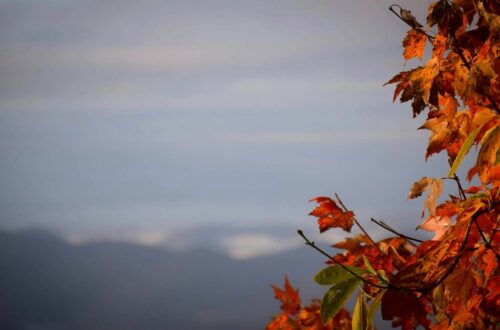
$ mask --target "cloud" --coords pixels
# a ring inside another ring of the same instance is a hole
[[[247,259],[259,256],[268,255],[286,251],[300,246],[303,243],[294,238],[279,238],[264,234],[242,234],[236,235],[224,239],[222,243],[226,250],[229,256],[235,259]]]
[[[70,244],[79,245],[94,242],[118,242],[129,243],[147,246],[162,246],[169,238],[171,236],[169,232],[161,231],[145,231],[141,232],[127,231],[111,231],[113,232],[102,233],[90,235],[89,234],[77,233],[69,234],[65,236],[65,241]]]

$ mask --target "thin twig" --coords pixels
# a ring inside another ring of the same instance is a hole
[[[361,276],[357,274],[341,263],[335,259],[333,257],[323,250],[316,245],[315,242],[309,240],[305,235],[301,229],[297,230],[298,235],[302,237],[304,240],[306,245],[307,245],[313,248],[342,268],[349,273],[365,283],[366,284],[371,285],[378,288],[387,289],[389,288],[389,286],[385,286],[372,283],[367,281]]]
[[[397,7],[401,10],[400,11],[404,10],[402,7],[396,4],[394,4],[389,7],[389,10],[392,12],[400,19],[408,25],[413,29],[420,33],[424,34],[431,41],[435,39],[435,37],[427,33],[422,29],[420,27],[410,23],[408,20],[406,20],[399,14],[393,9],[393,7]]]
[[[298,235],[304,239],[306,245],[310,246],[322,254],[348,272],[365,283],[365,284],[380,288],[386,289],[390,289],[402,291],[414,292],[427,293],[433,289],[441,284],[453,271],[457,265],[466,248],[466,244],[469,236],[472,223],[472,221],[476,218],[474,217],[469,220],[463,240],[460,248],[456,256],[451,265],[440,279],[428,285],[420,287],[402,287],[394,285],[384,280],[385,286],[373,283],[368,282],[362,277],[357,274],[341,263],[339,262],[326,252],[320,248],[313,242],[308,239],[305,235],[301,229],[297,231]]]
[[[493,241],[495,234],[498,232],[497,227],[498,229],[498,225],[500,221],[500,216],[497,216],[497,221],[491,235],[490,239],[487,244],[490,245]]]
[[[339,266],[344,270],[348,272],[355,277],[360,280],[365,284],[373,286],[377,288],[384,289],[405,290],[404,288],[400,288],[391,284],[388,282],[382,279],[386,285],[382,285],[369,282],[361,276],[357,274],[340,262],[338,261],[314,243],[307,238],[303,231],[299,229],[297,230],[297,234],[304,239],[306,245],[308,245],[332,261]],[[378,275],[377,277],[379,279],[381,279]],[[414,291],[410,289],[409,291]]]
[[[455,172],[453,175],[453,180],[455,180],[457,184],[459,192],[459,193],[464,201],[467,198],[465,194],[465,192],[462,186],[461,185],[459,177],[458,177]]]
[[[408,236],[404,234],[400,233],[392,228],[382,221],[378,221],[373,218],[371,218],[371,221],[390,232],[391,232],[401,237],[402,238],[409,240],[411,244],[411,241],[421,243],[425,241],[419,239]]]
[[[423,34],[432,42],[435,38],[434,36],[430,35],[426,32],[420,27],[409,21],[405,19],[392,8],[395,7],[399,7],[400,12],[404,10],[402,7],[396,4],[392,4],[388,9],[394,14],[401,20],[411,27],[413,29],[418,32]],[[456,53],[467,68],[467,69],[471,70],[471,64],[465,57],[461,49],[453,42],[450,48]],[[498,114],[500,114],[500,109],[491,95],[485,95],[492,107],[494,111]],[[417,22],[419,25],[421,24]]]
[[[480,234],[481,237],[485,243],[485,246],[486,248],[492,250],[495,255],[498,262],[500,262],[500,256],[491,245],[489,241],[485,236],[477,221],[475,220],[474,222],[477,229]],[[493,232],[492,235],[494,234]]]
[[[462,186],[461,185],[459,177],[455,174],[457,173],[453,173],[453,177],[447,177],[442,179],[454,180],[456,182],[458,189],[459,194],[461,199],[464,200],[467,198],[464,190]],[[451,168],[453,163],[451,158],[448,158],[448,163]]]
[[[435,288],[441,284],[453,271],[457,265],[462,255],[465,250],[466,244],[470,233],[471,225],[474,219],[474,217],[469,220],[464,237],[462,244],[457,255],[453,261],[451,265],[440,279],[430,285],[426,287],[426,291],[429,291]]]
[[[474,223],[481,237],[485,243],[486,244],[488,244],[488,241],[478,224],[477,221],[474,221]]]
[[[376,247],[381,256],[385,255],[384,254],[380,248],[367,232],[364,228],[357,220],[354,216],[353,219],[355,223],[361,230],[370,241],[372,244],[372,245]],[[347,212],[349,211],[340,198],[336,192],[335,195],[335,196],[337,200],[346,213]]]

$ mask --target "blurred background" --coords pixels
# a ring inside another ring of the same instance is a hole
[[[339,194],[376,239],[388,235],[370,224],[370,216],[379,219],[402,231],[418,236],[414,231],[423,201],[405,201],[410,184],[423,176],[445,176],[447,163],[440,155],[424,160],[428,132],[417,131],[423,117],[413,121],[409,104],[392,103],[393,86],[382,87],[396,73],[419,64],[403,62],[401,42],[408,27],[388,11],[389,1],[293,0],[141,0],[0,0],[0,328],[8,329],[261,329],[278,309],[270,284],[281,284],[286,273],[307,299],[323,293],[310,279],[323,265],[323,258],[307,248],[296,234],[298,227],[325,246],[344,238],[345,233],[333,230],[319,236],[315,220],[307,215],[314,206],[307,201],[315,196]],[[430,1],[399,1],[423,22]]]

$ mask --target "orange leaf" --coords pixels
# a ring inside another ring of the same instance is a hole
[[[275,298],[281,302],[281,308],[285,313],[293,315],[298,313],[300,308],[301,300],[300,302],[299,290],[294,290],[290,284],[286,275],[285,280],[284,290],[282,290],[276,286],[272,285],[275,294]]]
[[[440,240],[441,238],[448,229],[451,224],[450,218],[448,217],[441,217],[437,216],[435,217],[431,216],[428,218],[420,225],[416,228],[428,231],[435,231],[435,236],[431,239],[434,240]]]
[[[425,48],[426,40],[426,35],[413,29],[408,31],[407,35],[403,41],[404,52],[403,55],[406,61],[416,56],[421,60]]]
[[[434,39],[432,43],[433,43],[433,50],[432,57],[434,58],[441,59],[446,49],[446,44],[447,38],[441,34],[437,34]]]
[[[308,215],[311,215],[318,218],[318,222],[321,233],[332,228],[341,228],[345,231],[350,232],[352,227],[355,215],[352,211],[344,211],[338,207],[335,201],[328,197],[318,197],[311,200],[316,202],[320,204]]]
[[[276,316],[275,316],[271,322],[266,326],[266,330],[296,330],[296,328],[292,322],[290,321],[288,316],[284,314],[280,314]]]
[[[440,94],[439,96],[438,94],[438,101],[440,109],[440,110],[444,112],[448,121],[451,122],[455,116],[457,112],[458,103],[457,102],[455,98],[446,93],[444,96]]]
[[[428,119],[420,129],[427,129],[431,131],[431,134],[429,138],[429,143],[426,154],[426,159],[434,153],[438,153],[444,149],[445,149],[448,144],[450,132],[446,118],[447,117],[443,115],[439,115],[439,116]]]
[[[382,307],[381,305],[382,316],[384,320],[393,320],[392,324],[394,328],[400,326],[404,329],[415,329],[420,323],[426,327],[430,324],[426,317],[427,314],[426,307],[421,300],[417,299],[414,293],[410,292],[390,290],[387,290],[382,299]]]

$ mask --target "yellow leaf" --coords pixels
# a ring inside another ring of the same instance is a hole
[[[428,197],[424,203],[424,208],[428,209],[429,213],[430,216],[434,218],[435,214],[437,203],[439,197],[442,192],[443,187],[441,179],[432,179],[430,185]]]
[[[413,29],[407,32],[407,36],[404,38],[403,43],[404,51],[403,55],[406,61],[410,59],[417,56],[421,60],[425,48],[426,40],[426,35]]]
[[[483,184],[487,184],[488,182],[490,171],[492,167],[496,161],[497,155],[500,145],[500,126],[497,126],[488,136],[485,140],[480,150],[477,160],[476,167],[477,165],[478,174],[480,179]]]

